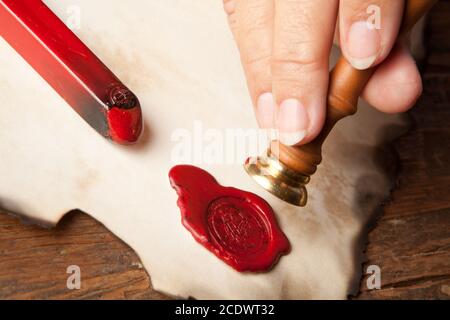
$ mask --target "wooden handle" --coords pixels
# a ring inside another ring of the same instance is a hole
[[[289,168],[295,171],[309,176],[315,172],[322,159],[321,153],[322,145],[328,135],[334,126],[339,120],[356,112],[358,100],[363,90],[376,68],[361,70],[354,69],[342,55],[331,72],[325,124],[321,132],[317,138],[308,144],[296,147],[289,147],[276,142],[272,143],[271,148],[271,154],[275,155],[285,165]],[[401,35],[407,33],[414,25],[438,0],[407,0],[405,4],[405,12],[400,32]]]

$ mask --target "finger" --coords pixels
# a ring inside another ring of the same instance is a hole
[[[339,10],[340,44],[344,55],[354,68],[362,70],[378,64],[384,60],[389,54],[396,40],[403,15],[404,4],[404,0],[341,0]]]
[[[286,145],[292,145],[309,142],[318,135],[323,125],[325,112],[325,106],[329,75],[328,62],[336,21],[338,0],[275,0],[274,37],[272,63],[272,89],[277,105],[276,124],[279,131],[279,141]]]
[[[378,68],[374,75],[372,76],[363,93],[363,98],[370,104],[379,110],[388,113],[393,113],[404,112],[413,106],[422,92],[422,83],[419,71],[412,57],[406,47],[400,44],[395,46],[391,54]]]
[[[273,20],[273,0],[224,0],[224,8],[229,17],[229,23],[241,55],[241,59],[250,93],[259,125],[263,128],[273,128],[275,107],[272,92],[271,70],[270,65],[272,50]]]

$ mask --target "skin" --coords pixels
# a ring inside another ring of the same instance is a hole
[[[380,65],[363,92],[363,98],[370,104],[383,112],[392,113],[404,112],[412,107],[422,92],[422,84],[419,72],[414,61],[405,45],[397,41],[398,34],[404,7],[404,0],[224,0],[224,9],[228,17],[230,27],[240,53],[250,95],[254,106],[256,118],[261,128],[278,128],[280,141],[287,145],[299,145],[309,142],[318,135],[323,126],[325,114],[329,71],[329,56],[333,41],[339,45],[345,58],[358,70]],[[380,28],[369,28],[367,21],[374,23],[374,11],[368,11],[375,6],[380,10]]]

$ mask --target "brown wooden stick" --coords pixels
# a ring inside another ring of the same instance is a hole
[[[356,112],[358,100],[362,92],[370,78],[376,69],[376,67],[365,70],[358,70],[353,68],[342,55],[333,70],[331,71],[328,98],[328,103],[326,118],[324,126],[321,132],[317,138],[311,142],[305,145],[296,147],[290,147],[274,141],[271,146],[271,154],[279,158],[280,161],[289,168],[295,171],[309,176],[315,172],[322,159],[321,153],[322,145],[328,135],[334,126],[339,120]],[[414,25],[438,0],[407,0],[405,4],[405,13],[400,32],[400,36],[406,34]]]

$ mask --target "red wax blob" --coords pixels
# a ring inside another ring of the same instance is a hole
[[[177,192],[179,198],[177,203],[181,211],[183,225],[188,229],[196,240],[222,260],[238,271],[267,271],[277,262],[281,255],[289,253],[290,243],[278,225],[271,207],[266,201],[255,194],[231,187],[224,187],[217,183],[214,177],[204,170],[191,165],[180,165],[172,168],[169,173],[171,185]]]
[[[142,129],[142,115],[140,107],[134,107],[130,109],[123,109],[115,107],[112,107],[107,113],[108,124],[110,132],[109,133],[112,140],[118,143],[123,144],[128,144],[135,143],[139,139]]]

